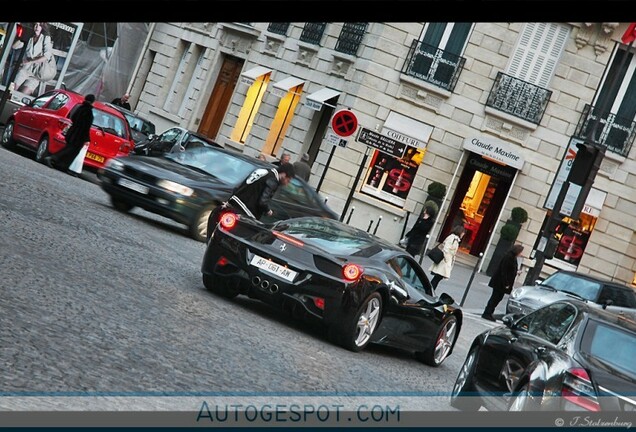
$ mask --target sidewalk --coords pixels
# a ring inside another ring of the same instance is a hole
[[[485,267],[481,273],[476,272],[476,268],[472,267],[460,262],[456,262],[451,273],[451,277],[440,282],[436,290],[436,294],[438,295],[444,292],[452,296],[457,304],[461,304],[463,297],[462,311],[466,314],[472,314],[481,316],[487,302],[490,297],[492,290],[488,285],[490,278],[485,272]],[[498,305],[493,315],[499,320],[505,313],[505,306],[508,298],[507,294]],[[421,265],[430,280],[431,276],[429,269],[432,263],[428,257],[424,257]],[[515,286],[518,286],[522,278],[518,277]],[[473,277],[471,282],[471,274]]]

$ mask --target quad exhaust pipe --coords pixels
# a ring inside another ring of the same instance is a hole
[[[279,291],[279,286],[276,284],[271,284],[269,281],[258,276],[254,276],[251,281],[252,285],[256,287],[260,287],[260,288],[273,294]]]

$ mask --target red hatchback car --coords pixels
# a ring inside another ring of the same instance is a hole
[[[85,96],[71,91],[58,89],[37,97],[31,101],[23,100],[26,104],[13,113],[7,121],[1,140],[3,146],[10,149],[18,144],[36,151],[35,159],[40,163],[48,155],[60,151],[66,144],[63,132],[71,125],[70,114],[72,109],[83,102]],[[93,105],[94,118],[90,133],[90,142],[84,165],[97,169],[103,167],[106,161],[114,157],[127,155],[134,147],[130,127],[122,113],[106,104],[96,101]]]

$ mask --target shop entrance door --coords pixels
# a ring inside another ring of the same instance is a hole
[[[200,124],[197,131],[215,140],[230,102],[234,90],[242,69],[244,61],[238,58],[230,56],[225,56],[216,82]]]
[[[476,256],[485,250],[502,207],[516,173],[516,169],[508,166],[499,164],[469,151],[467,162],[462,172],[445,221],[441,233],[439,240],[443,240],[452,230],[455,225],[462,224],[466,229],[466,234],[460,245],[460,251]]]

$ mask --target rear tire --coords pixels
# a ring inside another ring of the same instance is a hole
[[[450,401],[451,406],[464,411],[476,411],[482,406],[478,396],[472,394],[475,390],[474,383],[474,370],[477,362],[478,350],[475,346],[468,354],[465,361],[460,370],[457,377],[451,394]]]
[[[451,315],[444,320],[433,343],[423,352],[417,353],[416,356],[419,360],[431,366],[436,367],[440,366],[453,349],[457,334],[458,326],[457,318],[455,316]]]
[[[377,292],[370,294],[354,314],[340,326],[334,324],[329,330],[329,336],[331,340],[351,351],[358,352],[364,349],[368,344],[379,323],[382,311],[382,296]]]
[[[134,207],[134,206],[122,200],[112,197],[111,198],[111,202],[114,208],[118,211],[123,213],[127,213],[131,211]]]
[[[9,121],[5,126],[1,138],[1,143],[6,149],[13,150],[16,148],[16,142],[13,138],[14,121]]]
[[[203,274],[203,282],[206,289],[222,297],[230,299],[235,298],[239,293],[238,288],[232,285],[231,279],[209,274]]]
[[[41,139],[36,150],[35,160],[40,163],[44,163],[44,158],[49,155],[49,140],[48,136],[44,135]]]

